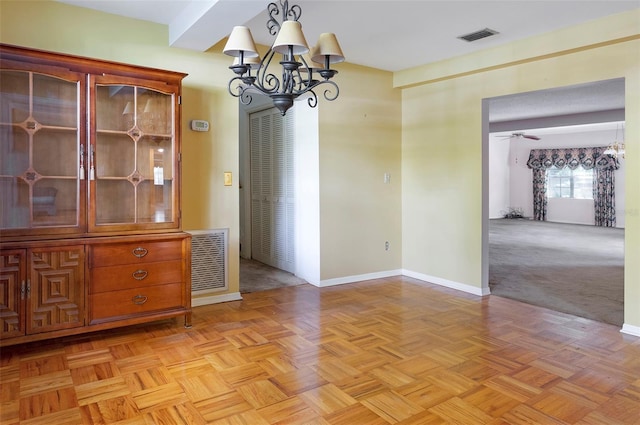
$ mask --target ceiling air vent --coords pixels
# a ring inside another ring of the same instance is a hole
[[[470,42],[495,35],[499,33],[497,31],[487,28],[481,30],[470,33],[465,35],[459,36],[457,38]]]

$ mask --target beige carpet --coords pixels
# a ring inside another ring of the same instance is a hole
[[[619,326],[623,324],[624,286],[624,229],[544,222],[522,219],[490,220],[489,235],[489,283],[492,294],[518,300],[562,312]]]
[[[305,280],[301,279],[290,273],[267,265],[257,261],[240,258],[240,293],[246,293],[264,291],[282,287],[299,285],[308,283]]]

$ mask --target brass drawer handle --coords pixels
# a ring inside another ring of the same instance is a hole
[[[143,295],[137,295],[133,297],[132,298],[132,302],[137,305],[141,305],[145,303],[148,299],[148,297]]]
[[[148,251],[148,250],[142,247],[136,247],[136,248],[132,250],[133,255],[139,258],[141,258],[147,255]]]
[[[145,270],[139,270],[141,269],[134,271],[132,274],[133,278],[137,280],[141,280],[145,279],[148,275],[148,272]]]

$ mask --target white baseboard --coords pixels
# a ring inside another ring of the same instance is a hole
[[[320,281],[318,285],[313,285],[319,287],[326,287],[339,285],[363,281],[375,279],[384,278],[402,275],[401,270],[390,270],[388,271],[378,272],[360,275],[349,276],[345,277],[323,280]]]
[[[192,307],[194,307],[225,302],[233,301],[242,300],[242,295],[238,292],[234,292],[236,293],[231,293],[219,295],[213,295],[209,296],[192,298]]]
[[[630,335],[636,336],[640,337],[640,327],[627,324],[623,324],[623,326],[620,332]]]
[[[456,282],[403,269],[404,270],[392,270],[367,274],[350,276],[338,278],[323,280],[317,285],[313,283],[316,287],[326,287],[352,283],[369,280],[403,275],[404,276],[410,277],[430,283],[446,287],[479,296],[485,296],[490,294],[489,288],[480,288],[466,284]]]
[[[482,288],[445,279],[433,276],[431,276],[407,270],[402,270],[402,274],[405,276],[410,277],[430,283],[441,286],[457,290],[479,296],[483,296],[490,295],[490,291],[489,288]]]

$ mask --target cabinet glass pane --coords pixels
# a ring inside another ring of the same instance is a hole
[[[0,171],[1,227],[5,229],[24,229],[65,226],[79,226],[80,157],[79,108],[79,80],[70,82],[57,77],[31,72],[2,70],[0,76]]]
[[[2,70],[0,73],[0,91],[1,95],[0,122],[5,123],[17,123],[25,121],[29,115],[29,85],[30,73],[21,71],[12,71]]]
[[[75,128],[78,126],[78,83],[74,82],[67,82],[54,77],[38,74],[33,74],[33,118],[42,125],[49,126],[57,126]]]
[[[172,97],[155,91],[138,88],[137,93],[137,125],[143,133],[150,134],[171,134],[172,114]]]
[[[0,223],[2,228],[7,229],[17,229],[29,227],[30,220],[29,203],[29,185],[23,179],[7,177],[0,177],[0,191],[2,195],[0,198]]]
[[[25,130],[19,127],[4,125],[0,125],[0,175],[7,176],[19,176],[25,173],[29,166],[29,136]]]
[[[158,176],[161,175],[164,180],[172,180],[172,167],[173,161],[171,145],[171,139],[158,137],[143,137],[138,141],[137,146],[138,170],[142,175],[144,179],[155,181],[157,185]]]
[[[163,181],[163,184],[156,184],[151,181],[144,181],[138,185],[137,207],[138,209],[138,222],[143,223],[150,223],[167,222],[172,221],[172,181]]]
[[[138,217],[140,222],[165,222],[172,221],[172,169],[173,159],[171,147],[173,141],[169,138],[146,136],[138,141],[137,157],[139,161],[139,170],[144,180],[138,187]]]
[[[58,226],[77,225],[78,196],[79,188],[75,179],[52,179],[46,178],[40,180],[34,184],[32,197],[33,213],[33,221],[35,226]]]
[[[57,176],[78,177],[78,148],[77,137],[76,132],[51,130],[44,128],[33,135],[33,167],[36,172],[42,175],[51,176]]]
[[[128,223],[133,223],[135,219],[135,187],[129,180],[112,180],[98,179],[96,182],[96,224],[103,224]]]
[[[135,110],[134,87],[118,85],[110,85],[108,86],[97,86],[96,91],[96,126],[98,131],[128,131],[134,126]]]
[[[117,85],[96,85],[96,129],[95,152],[96,181],[95,190],[96,206],[95,221],[96,225],[115,224],[142,224],[175,222],[173,207],[174,187],[173,181],[174,175],[174,127],[173,95],[141,87]]]
[[[1,222],[2,228],[9,229],[34,227],[67,226],[78,225],[78,188],[76,179],[53,179],[43,178],[33,184],[31,194],[29,185],[20,179],[0,178],[0,189],[4,195],[1,202]]]
[[[97,178],[108,177],[126,177],[132,175],[135,170],[135,143],[130,136],[126,134],[98,133],[96,144],[96,174]]]

